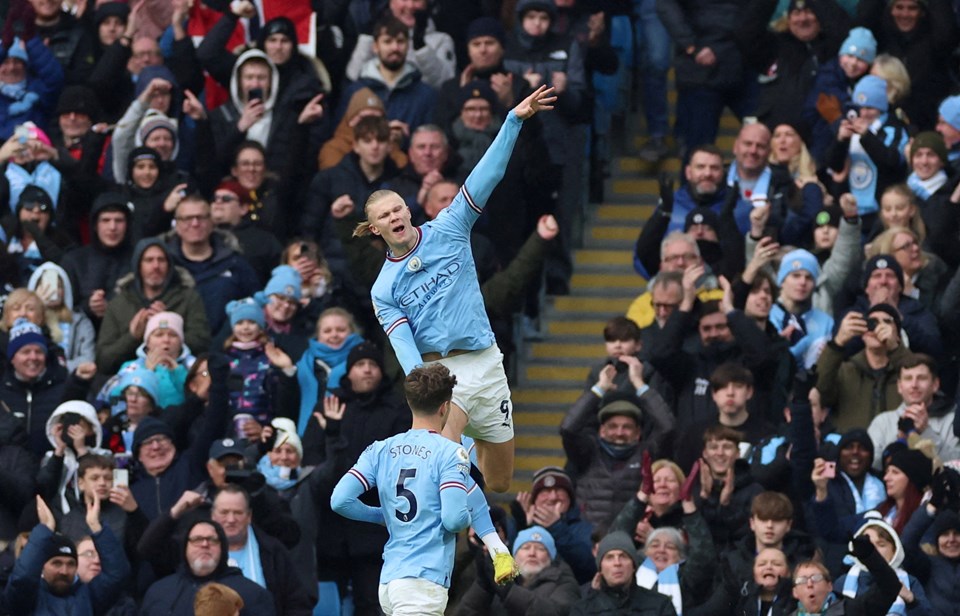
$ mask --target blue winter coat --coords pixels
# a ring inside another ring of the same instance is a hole
[[[365,87],[370,89],[384,102],[387,120],[400,120],[408,124],[411,131],[420,125],[432,122],[438,98],[438,92],[423,82],[420,72],[408,64],[403,74],[391,89],[383,80],[377,68],[378,60],[372,59],[362,68],[358,79],[347,88],[341,98],[342,102],[336,116],[337,123],[344,116],[347,104],[355,92]]]
[[[25,43],[28,60],[26,83],[26,90],[38,96],[36,100],[24,113],[10,113],[9,109],[14,100],[0,93],[0,140],[7,141],[14,133],[15,126],[30,120],[41,128],[45,128],[55,105],[64,82],[64,74],[61,65],[38,37],[34,37]],[[8,49],[0,43],[0,63],[7,58]]]
[[[42,524],[38,524],[31,532],[29,541],[15,565],[4,592],[2,612],[24,616],[34,614],[46,616],[92,616],[106,612],[118,597],[130,572],[130,567],[121,544],[106,525],[92,537],[103,566],[102,573],[85,585],[76,578],[67,596],[55,596],[41,575],[54,533]]]

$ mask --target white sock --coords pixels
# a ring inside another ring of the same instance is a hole
[[[497,553],[509,553],[507,547],[496,532],[493,532],[481,537],[481,542],[487,547],[492,560]]]

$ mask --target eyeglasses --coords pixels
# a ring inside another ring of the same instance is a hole
[[[214,536],[196,536],[188,538],[188,543],[192,545],[197,546],[202,545],[206,543],[212,546],[218,546],[221,542],[219,538]]]
[[[214,196],[213,202],[226,202],[224,203],[238,202],[239,198],[237,196],[230,194],[219,194]]]
[[[209,221],[211,218],[210,214],[201,214],[197,215],[176,216],[176,220],[178,223],[191,224],[197,223],[197,224]]]
[[[238,167],[243,168],[262,168],[265,166],[265,162],[261,161],[239,161],[237,164]]]
[[[172,442],[170,438],[166,436],[162,435],[158,435],[145,440],[141,443],[141,447],[148,447],[156,445],[158,446],[167,444]]]
[[[137,399],[145,396],[145,392],[143,392],[138,388],[132,386],[127,388],[124,392],[124,397],[128,399]]]
[[[77,553],[79,557],[90,558],[94,558],[98,557],[98,553],[94,550],[87,550],[85,551]]]
[[[898,252],[904,250],[911,250],[920,246],[915,239],[910,239],[909,241],[896,248],[893,248],[893,252]]]
[[[679,306],[679,302],[675,303],[653,302],[652,305],[655,311],[659,311],[672,310]]]
[[[827,578],[822,574],[819,573],[808,576],[800,576],[795,578],[794,582],[795,586],[802,586],[808,584],[809,582],[818,583],[823,581]]]
[[[697,258],[697,255],[693,253],[681,253],[683,254],[669,255],[665,255],[662,260],[665,262],[691,261]]]
[[[489,105],[468,105],[463,107],[462,111],[465,113],[486,114],[490,114],[491,110]]]

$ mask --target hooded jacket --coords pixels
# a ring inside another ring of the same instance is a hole
[[[41,469],[38,475],[38,486],[41,494],[53,505],[59,505],[59,511],[64,514],[69,513],[73,507],[83,499],[78,484],[77,472],[79,465],[78,458],[69,438],[64,433],[63,438],[68,445],[62,457],[58,457],[52,450],[47,452],[41,464]],[[46,422],[46,436],[52,448],[56,449],[57,443],[53,433],[55,426],[61,422],[63,416],[70,413],[77,414],[91,424],[95,435],[87,438],[86,443],[90,453],[100,455],[110,455],[110,451],[102,448],[102,427],[95,411],[89,404],[78,402],[69,402],[59,406]]]
[[[107,301],[113,298],[116,284],[118,279],[129,272],[132,253],[131,230],[131,216],[129,210],[124,210],[127,221],[127,232],[122,242],[114,248],[108,248],[102,245],[95,231],[97,219],[109,204],[95,202],[90,214],[91,243],[68,252],[63,261],[63,267],[69,277],[76,309],[83,311],[92,322],[99,323],[100,319],[89,310],[89,299],[95,290],[104,290]]]
[[[54,105],[64,81],[64,73],[59,62],[40,37],[36,36],[25,43],[28,64],[26,72],[24,98],[17,100],[4,94],[0,94],[0,139],[6,141],[14,134],[15,126],[30,120],[42,128],[46,126],[48,116],[52,113]],[[9,50],[0,43],[0,63],[6,59]]]
[[[155,301],[163,302],[167,310],[175,312],[184,317],[184,344],[196,353],[205,352],[210,344],[210,329],[206,318],[203,301],[195,290],[192,276],[184,269],[175,266],[173,259],[167,246],[161,238],[148,238],[139,242],[134,249],[130,273],[118,280],[115,297],[109,303],[101,327],[96,354],[98,367],[102,373],[111,374],[117,372],[124,361],[134,358],[137,349],[144,340],[134,338],[129,331],[129,324],[139,310],[148,307]],[[152,300],[147,299],[143,292],[140,271],[140,262],[144,252],[151,246],[159,246],[167,256],[169,267],[166,281],[160,294]]]
[[[150,586],[144,598],[141,616],[194,616],[194,597],[201,586],[211,582],[216,582],[230,587],[240,595],[245,606],[240,612],[241,616],[273,616],[275,612],[272,596],[270,592],[244,577],[239,569],[228,565],[228,543],[226,535],[219,524],[208,520],[199,520],[190,526],[184,537],[188,537],[193,528],[203,523],[214,528],[220,542],[220,559],[216,568],[211,574],[201,577],[194,575],[186,558],[187,543],[185,538],[182,545],[183,560],[176,573],[161,579]]]
[[[70,322],[59,323],[62,339],[58,344],[63,348],[67,363],[68,372],[73,372],[80,363],[95,361],[95,344],[96,334],[92,323],[82,311],[75,309],[73,290],[70,279],[65,270],[52,262],[46,262],[39,266],[30,277],[27,287],[35,292],[43,274],[48,271],[56,272],[62,284],[62,305],[70,311]]]
[[[342,118],[336,127],[333,137],[324,143],[318,154],[318,167],[321,171],[335,166],[347,155],[353,151],[354,137],[354,129],[350,122],[362,112],[367,111],[375,111],[384,116],[386,111],[383,101],[369,88],[364,88],[357,89],[350,98]],[[401,148],[394,148],[389,156],[393,161],[397,168],[402,168],[408,163],[408,158]]]
[[[408,62],[404,67],[400,77],[392,87],[386,83],[379,71],[379,59],[373,58],[364,64],[357,80],[344,90],[341,106],[336,115],[337,120],[344,117],[346,101],[350,101],[355,92],[366,87],[379,97],[385,106],[387,120],[400,120],[406,123],[413,129],[432,120],[438,97],[437,92],[422,81],[421,73]]]
[[[92,616],[105,613],[114,603],[119,595],[130,572],[130,565],[125,556],[121,544],[106,525],[91,537],[101,560],[102,572],[87,584],[75,579],[67,594],[61,596],[55,595],[41,576],[53,539],[53,532],[39,523],[30,534],[30,539],[16,563],[3,595],[3,603],[6,613],[22,615],[65,616]]]
[[[279,72],[277,68],[265,53],[257,49],[252,49],[243,53],[234,64],[229,89],[231,97],[229,101],[210,112],[209,119],[216,151],[219,155],[221,171],[225,172],[229,169],[232,156],[240,142],[250,139],[261,143],[266,150],[266,159],[269,169],[286,181],[316,168],[304,155],[311,129],[298,124],[299,115],[306,103],[320,92],[319,82],[311,79],[295,79],[281,91]],[[271,75],[270,91],[263,100],[266,113],[244,133],[237,126],[244,107],[241,95],[239,72],[243,64],[252,59],[262,60],[269,66]]]

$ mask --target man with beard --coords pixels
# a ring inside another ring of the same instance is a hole
[[[673,184],[665,178],[660,179],[660,199],[657,210],[652,218],[659,216],[669,219],[669,224],[663,233],[667,234],[672,231],[682,229],[687,215],[697,207],[706,206],[718,212],[723,204],[727,189],[723,186],[723,153],[713,145],[703,145],[692,150],[689,160],[684,169],[685,184],[674,192],[672,188]]]
[[[390,13],[381,18],[373,27],[374,39],[373,47],[376,57],[367,61],[360,70],[359,77],[343,92],[341,105],[336,116],[338,122],[345,112],[347,103],[355,91],[364,87],[370,88],[385,104],[387,117],[391,122],[391,129],[401,130],[405,135],[411,134],[417,127],[431,121],[437,101],[437,91],[423,82],[421,74],[407,59],[409,43],[407,26]]]
[[[466,616],[477,614],[517,616],[546,613],[566,613],[571,605],[580,598],[579,587],[568,566],[557,558],[557,548],[550,532],[540,526],[532,526],[519,532],[513,544],[513,554],[521,575],[513,581],[499,586],[494,585],[492,570],[485,564],[490,561],[482,552],[478,557],[478,570],[475,582],[463,598],[457,613]]]
[[[199,587],[210,582],[217,582],[235,590],[243,600],[244,607],[240,612],[240,616],[271,616],[275,615],[272,593],[244,577],[239,569],[228,565],[228,539],[222,527],[215,522],[201,520],[192,525],[186,535],[184,543],[183,561],[177,572],[158,581],[151,585],[144,598],[141,616],[149,616],[175,614],[184,616],[193,614],[194,598]]]
[[[32,531],[28,542],[16,563],[3,595],[4,612],[15,614],[59,614],[104,613],[112,606],[129,574],[130,568],[121,544],[108,528],[101,525],[99,498],[94,495],[87,503],[86,522],[92,532],[92,540],[101,559],[102,573],[87,583],[77,578],[77,549],[68,538],[55,532],[55,517],[41,497],[37,497],[37,512],[40,522]]]

